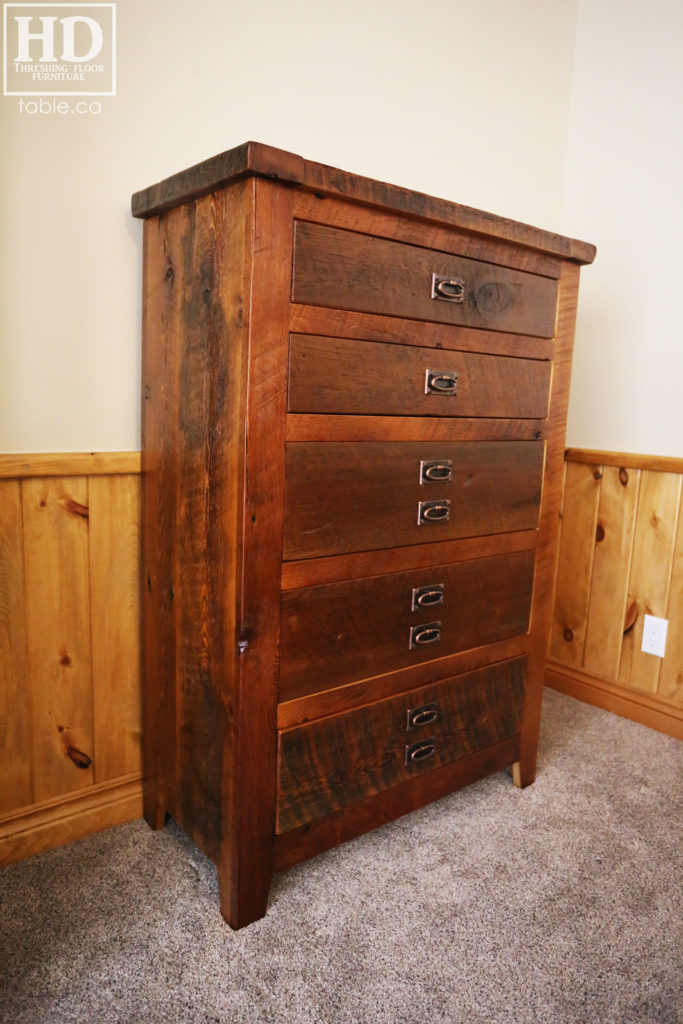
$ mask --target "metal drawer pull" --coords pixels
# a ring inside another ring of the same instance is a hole
[[[420,483],[435,482],[450,482],[452,478],[452,460],[437,460],[433,461],[421,460],[420,465]]]
[[[444,584],[441,583],[412,589],[412,594],[411,611],[415,611],[421,608],[434,606],[443,604],[444,598]]]
[[[425,380],[425,394],[438,394],[454,396],[457,395],[458,373],[450,370],[437,370],[427,369]]]
[[[464,302],[465,292],[465,281],[460,278],[453,278],[440,276],[435,273],[432,276],[432,283],[431,298],[444,300],[461,304]]]
[[[450,500],[446,499],[441,501],[420,501],[418,504],[418,525],[434,522],[445,522],[449,520],[450,514]]]
[[[406,746],[405,753],[405,764],[416,763],[420,763],[428,759],[434,755],[436,751],[436,747],[433,737],[414,744]]]
[[[418,646],[422,646],[434,643],[439,642],[441,638],[440,632],[441,622],[438,621],[410,627],[409,642],[409,649],[413,649]]]
[[[439,716],[438,707],[438,702],[434,702],[417,708],[407,710],[406,730],[410,731],[415,728],[433,723],[437,721]]]

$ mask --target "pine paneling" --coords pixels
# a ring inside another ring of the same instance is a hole
[[[0,460],[0,865],[141,814],[139,622],[139,536],[140,482],[138,453],[112,453],[108,474],[107,455],[4,456]]]
[[[27,657],[24,612],[24,569],[22,535],[21,486],[19,480],[0,480],[0,814],[15,806],[28,803],[32,800],[31,762],[31,699],[26,666]]]
[[[548,684],[672,734],[683,736],[683,531],[681,509],[683,460],[570,449],[567,456],[560,552],[555,599],[554,626],[547,676]],[[669,619],[666,651],[664,659],[641,652],[644,614]]]

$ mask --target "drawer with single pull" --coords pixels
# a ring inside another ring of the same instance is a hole
[[[538,520],[544,458],[544,441],[447,442],[330,442],[289,442],[286,447],[285,500],[283,558],[289,560],[408,545],[536,528]]]
[[[526,659],[519,658],[490,666],[348,712],[280,732],[278,746],[277,833],[281,833],[335,813],[356,802],[516,735],[519,731],[524,694]]]
[[[525,359],[315,336],[291,335],[290,342],[288,412],[450,417],[544,418],[547,412],[551,365],[548,361]]]
[[[525,550],[434,567],[404,571],[287,591],[281,596],[280,701],[286,701],[525,633],[528,629],[534,569],[534,551]]]
[[[431,249],[332,227],[298,221],[295,226],[292,298],[293,302],[543,337],[552,337],[555,329],[558,284],[555,279]]]

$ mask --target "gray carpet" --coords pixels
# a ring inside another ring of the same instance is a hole
[[[275,878],[267,918],[236,934],[219,918],[215,869],[172,823],[156,834],[139,820],[0,871],[0,1021],[9,1024],[138,1024],[366,1022],[476,1024],[601,1024],[666,1024],[683,1021],[681,891],[683,860],[679,838],[682,815],[683,743],[549,691],[546,698],[537,783],[521,793],[501,773]]]

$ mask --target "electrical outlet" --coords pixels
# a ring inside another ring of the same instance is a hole
[[[646,614],[644,617],[643,631],[641,648],[643,652],[664,658],[668,624],[668,620],[652,616]]]

